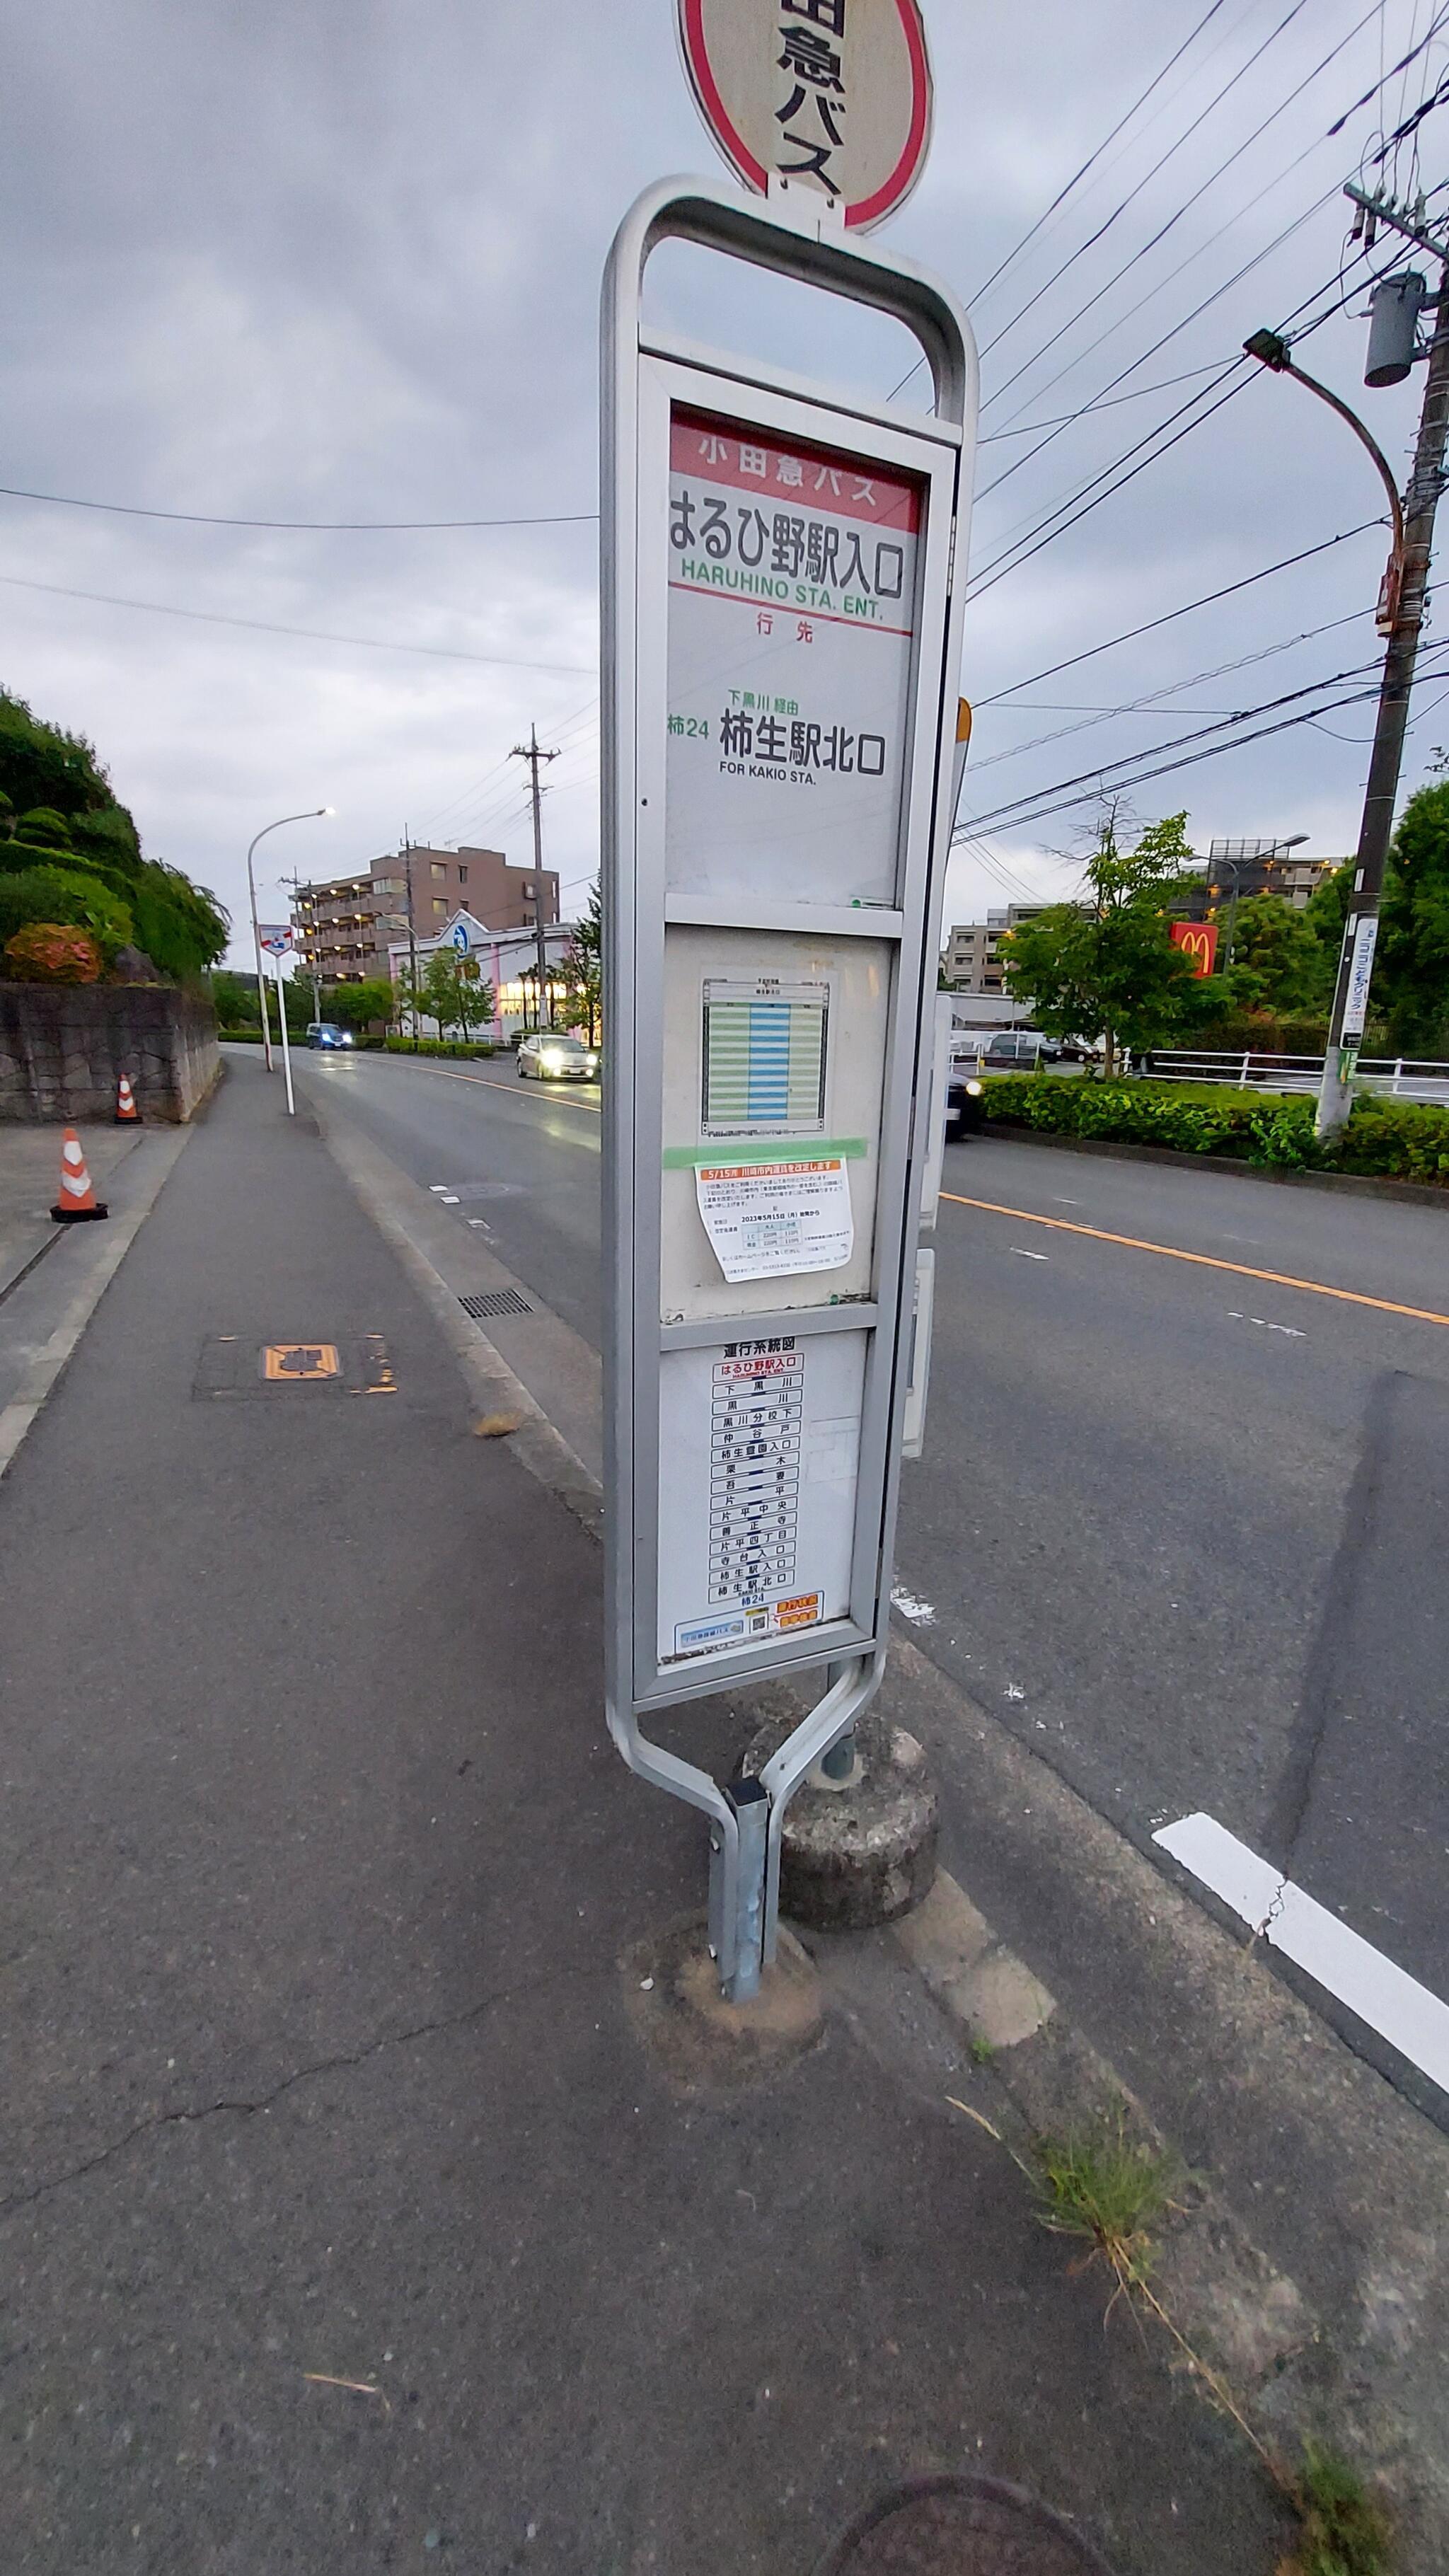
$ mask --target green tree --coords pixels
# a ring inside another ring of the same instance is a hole
[[[428,958],[419,981],[418,999],[421,1010],[436,1023],[440,1036],[446,1037],[449,1030],[460,1024],[458,952],[449,946],[437,948]]]
[[[329,988],[323,994],[321,1016],[358,1032],[374,1021],[390,1023],[399,1010],[398,997],[390,978],[366,978],[356,982]]]
[[[492,985],[482,977],[475,959],[459,958],[457,965],[457,1003],[459,1022],[464,1040],[470,1039],[473,1029],[488,1027],[495,1015],[495,997]]]
[[[219,1024],[224,1027],[240,1028],[259,1025],[259,1004],[255,976],[228,970],[217,970],[209,978],[209,989]]]
[[[410,960],[400,962],[395,981],[395,1005],[399,1028],[407,1019],[413,1039],[417,1038],[419,1016],[423,1008],[421,970],[415,975]]]
[[[1331,995],[1339,958],[1357,862],[1351,857],[1316,885],[1303,916],[1330,958],[1329,990]]]
[[[568,985],[568,1003],[586,1020],[589,1045],[598,1045],[601,1032],[602,960],[602,912],[600,879],[596,876],[563,962]]]
[[[67,817],[100,809],[115,802],[107,773],[98,761],[93,746],[84,738],[38,720],[24,701],[0,688],[0,776],[6,792],[19,812],[39,807],[52,808]]]
[[[1232,957],[1223,977],[1235,1008],[1246,1011],[1267,1011],[1283,1016],[1326,1009],[1331,999],[1336,956],[1316,934],[1305,915],[1279,896],[1263,893],[1238,902],[1232,926]]]
[[[1130,853],[1119,848],[1115,809],[1103,818],[1086,870],[1086,893],[1081,903],[1051,906],[1004,937],[1001,950],[1007,989],[1031,1008],[1034,1021],[1048,1036],[1103,1036],[1106,1074],[1114,1072],[1121,1047],[1139,1051],[1173,1037],[1185,1037],[1223,1012],[1226,995],[1221,977],[1198,978],[1190,961],[1170,940],[1170,907],[1184,897],[1194,881],[1187,872],[1194,855],[1185,838],[1186,813],[1174,814],[1146,828]]]
[[[1449,1044],[1449,781],[1422,787],[1409,801],[1395,831],[1384,888],[1375,972],[1375,1004],[1386,1014],[1394,1049],[1434,1054]]]

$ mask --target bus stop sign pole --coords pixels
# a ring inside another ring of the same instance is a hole
[[[758,205],[726,185],[680,178],[646,190],[615,236],[604,285],[602,399],[604,1154],[607,1713],[615,1743],[633,1771],[706,1815],[711,1849],[709,1935],[726,1995],[745,2002],[774,1956],[782,1822],[794,1789],[870,1704],[884,1667],[922,1191],[928,1163],[940,915],[954,799],[958,670],[977,371],[970,329],[949,290],[847,229],[816,191]],[[648,259],[662,242],[682,241],[904,323],[929,362],[934,412],[869,402],[644,326],[641,294]],[[690,1703],[768,1680],[806,1685],[826,1687],[756,1781],[721,1784],[686,1751]]]

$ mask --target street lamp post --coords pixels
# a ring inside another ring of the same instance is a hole
[[[263,1035],[265,1064],[268,1071],[273,1069],[264,973],[261,952],[253,858],[260,840],[279,828],[304,819],[320,819],[333,813],[334,809],[324,807],[277,819],[257,833],[249,846],[246,861],[250,910],[254,942],[254,957]],[[279,979],[279,1012],[283,1008]]]
[[[1401,500],[1391,468],[1370,432],[1337,396],[1296,367],[1283,335],[1259,330],[1244,343],[1245,352],[1277,373],[1294,375],[1344,419],[1372,457],[1389,497],[1395,539],[1381,591],[1377,624],[1387,639],[1372,748],[1315,1120],[1315,1135],[1330,1138],[1345,1128],[1352,1109],[1352,1084],[1366,1023],[1374,953],[1432,555],[1435,520],[1449,436],[1449,236],[1424,220],[1422,202],[1408,209],[1350,183],[1344,192],[1359,209],[1358,229],[1381,225],[1431,253],[1440,263],[1440,290],[1432,296],[1418,271],[1378,277],[1372,290],[1365,382],[1372,388],[1403,382],[1421,357],[1428,365],[1411,478]],[[1418,339],[1419,315],[1426,306],[1435,309],[1434,330],[1426,348]]]

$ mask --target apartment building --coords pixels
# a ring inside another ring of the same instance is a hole
[[[413,845],[396,854],[385,854],[355,873],[300,887],[292,915],[301,968],[329,984],[389,975],[389,949],[410,917],[417,940],[432,939],[461,908],[499,933],[534,926],[540,886],[545,926],[560,921],[558,873],[511,865],[500,851],[463,845],[455,850]]]
[[[984,923],[952,926],[941,961],[948,986],[955,992],[982,995],[1002,993],[1005,989],[1000,952],[1001,934],[1038,915],[1047,905],[1017,903],[1001,909],[989,909]]]
[[[1219,918],[1231,902],[1269,891],[1298,910],[1305,909],[1315,888],[1344,861],[1336,857],[1309,858],[1296,843],[1286,844],[1281,839],[1213,839],[1207,857],[1192,862],[1202,877],[1176,909],[1185,919]],[[953,925],[941,958],[946,982],[957,994],[998,995],[1005,990],[1000,949],[1001,935],[1047,908],[1042,904],[1013,904],[1006,908],[988,910],[984,923]]]
[[[1298,910],[1304,910],[1317,886],[1345,861],[1339,857],[1309,858],[1297,844],[1265,838],[1226,838],[1211,840],[1207,859],[1194,862],[1202,872],[1202,883],[1194,887],[1180,909],[1183,918],[1198,920],[1220,917],[1226,905],[1270,892]]]

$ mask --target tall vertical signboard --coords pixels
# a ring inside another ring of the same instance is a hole
[[[710,1816],[712,1937],[727,1992],[747,1997],[772,1950],[780,1823],[791,1790],[869,1701],[882,1671],[930,1081],[941,883],[951,820],[963,530],[975,396],[974,357],[964,321],[946,290],[850,238],[816,194],[813,224],[774,219],[729,189],[677,181],[650,190],[620,228],[605,287],[604,405],[607,1682],[610,1726],[631,1767]],[[642,331],[639,295],[650,251],[676,237],[898,315],[918,333],[936,382],[934,417],[859,407],[824,388]],[[825,1694],[757,1783],[725,1786],[650,1734],[656,1712],[754,1679],[817,1669]]]

